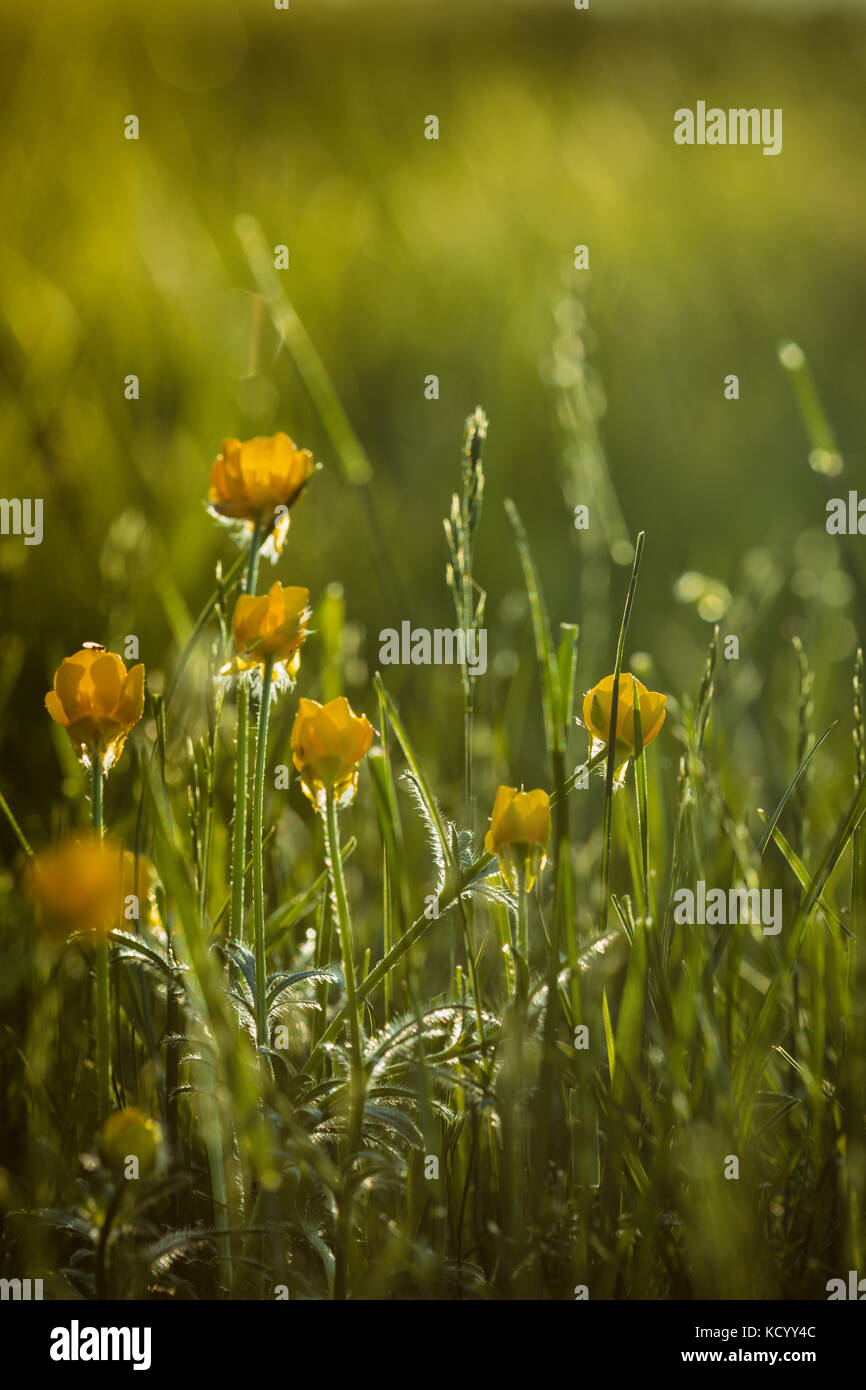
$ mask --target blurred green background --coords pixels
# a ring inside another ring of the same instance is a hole
[[[224,437],[287,431],[325,464],[293,522],[288,556],[274,573],[321,595],[342,584],[348,623],[343,678],[354,705],[375,713],[369,683],[383,627],[452,625],[442,521],[458,481],[464,416],[479,403],[488,411],[487,488],[475,573],[488,593],[489,671],[479,685],[479,748],[496,780],[540,781],[542,737],[522,579],[502,500],[516,499],[536,552],[553,620],[581,623],[580,690],[611,670],[631,539],[641,527],[649,534],[627,656],[637,673],[662,690],[696,689],[714,617],[742,637],[742,660],[722,675],[750,717],[730,731],[744,779],[781,790],[790,774],[797,669],[788,641],[799,632],[818,671],[817,704],[826,717],[845,711],[859,620],[856,585],[823,530],[825,489],[842,493],[859,481],[866,266],[866,186],[863,181],[866,6],[681,4],[453,4],[269,3],[184,2],[140,11],[111,3],[6,8],[3,19],[0,300],[0,495],[45,498],[44,544],[0,537],[2,787],[36,841],[43,841],[59,763],[41,701],[58,658],[90,639],[115,647],[136,632],[154,689],[233,548],[202,508],[209,466]],[[244,213],[258,220],[268,245],[291,248],[282,286],[316,345],[374,470],[368,493],[344,479],[334,446],[259,298],[234,225]],[[391,668],[385,672],[442,787],[459,788],[462,761],[457,672]],[[784,108],[784,153],[766,159],[757,148],[681,149],[672,142],[674,109],[696,103]],[[840,479],[823,479],[808,468],[809,445],[777,349],[791,337],[806,350],[847,467]],[[587,468],[601,476],[613,524],[606,532]],[[299,690],[321,692],[312,638]],[[577,535],[570,515],[576,500],[591,505],[590,533]],[[590,272],[573,269],[575,244],[590,246]],[[723,399],[726,374],[740,376],[740,401]],[[124,400],[124,377],[139,375],[140,400]],[[139,116],[140,140],[123,139],[127,114]],[[423,138],[426,115],[439,117],[439,141]],[[425,400],[424,380],[439,376],[439,400]],[[664,764],[676,768],[677,746],[667,733]]]

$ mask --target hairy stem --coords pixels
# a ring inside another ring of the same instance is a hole
[[[236,751],[232,837],[232,885],[230,931],[233,939],[241,941],[244,937],[245,889],[244,869],[247,833],[247,805],[249,762],[249,689],[246,682],[241,682],[238,689]],[[249,547],[244,592],[255,595],[261,539],[261,523],[257,520],[254,525]]]
[[[350,916],[343,872],[336,803],[332,789],[327,790],[324,820],[327,865],[330,874],[338,928],[345,981],[350,1041],[350,1113],[347,1152],[350,1165],[352,1156],[361,1148],[365,1089],[363,1069],[361,1021]],[[350,1166],[346,1166],[339,1201],[339,1215],[334,1290],[335,1301],[345,1299],[349,1244],[351,1233],[351,1212],[353,1191]]]
[[[273,670],[273,658],[269,655],[264,662],[257,726],[256,759],[252,819],[254,934],[256,993],[256,1030],[258,1047],[269,1046],[264,898],[262,841],[263,835],[263,808],[270,698]]]
[[[108,942],[104,938],[97,941],[95,961],[96,985],[96,1007],[95,1011],[98,1115],[100,1124],[105,1122],[111,1110],[111,1086],[110,1082],[111,1060],[110,1025],[109,956]],[[101,840],[104,834],[103,813],[103,770],[101,757],[94,751],[91,767],[91,819],[94,832]]]

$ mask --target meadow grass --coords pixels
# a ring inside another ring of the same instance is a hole
[[[137,848],[152,860],[154,877],[147,916],[94,951],[86,941],[48,955],[32,930],[15,947],[25,962],[8,1096],[20,1121],[15,1166],[5,1169],[4,1269],[43,1275],[51,1296],[223,1298],[574,1298],[585,1287],[592,1298],[823,1297],[826,1279],[863,1264],[866,964],[859,942],[864,906],[864,665],[858,653],[847,727],[813,733],[812,673],[799,646],[797,764],[776,808],[759,810],[760,839],[729,803],[724,731],[717,726],[718,628],[694,697],[683,693],[668,731],[681,745],[676,782],[662,779],[655,746],[644,747],[636,702],[636,745],[617,791],[612,748],[593,757],[588,787],[575,754],[575,691],[605,673],[581,671],[578,623],[551,628],[528,536],[513,501],[504,516],[485,519],[513,536],[524,575],[547,759],[534,780],[550,788],[554,820],[548,859],[531,893],[510,891],[474,828],[490,813],[475,809],[474,688],[463,671],[464,794],[445,810],[385,678],[374,678],[379,738],[365,765],[349,837],[331,793],[304,857],[306,882],[290,891],[289,849],[274,832],[277,799],[268,749],[269,663],[259,693],[228,695],[213,677],[230,650],[229,606],[239,584],[255,592],[258,531],[195,622],[167,697],[153,708],[154,747],[138,742]],[[481,518],[483,415],[467,421],[462,484],[451,511],[449,580],[460,624],[483,622],[483,600],[472,576],[472,535]],[[782,888],[785,927],[777,937],[740,921],[715,927],[677,924],[673,894],[703,879],[708,885]],[[97,1132],[111,1103],[160,1121],[160,1162],[138,1181],[127,1181],[97,1156]],[[814,770],[848,738],[851,793],[819,844],[809,832]],[[618,677],[652,542],[640,533],[610,660]],[[171,740],[179,693],[207,711],[200,742]],[[574,798],[594,796],[600,819],[588,853],[572,832]],[[429,882],[419,881],[404,847],[419,825],[428,839]],[[209,673],[192,688],[179,674],[196,650],[207,653]],[[102,833],[102,776],[92,778],[92,820]],[[5,815],[26,861],[32,850],[4,800]]]

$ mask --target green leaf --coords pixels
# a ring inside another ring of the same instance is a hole
[[[758,846],[758,851],[761,856],[769,843],[785,805],[800,778],[805,771],[811,759],[838,721],[833,721],[815,743],[801,763],[794,776],[789,783],[783,795],[771,817],[767,819],[763,812],[758,811],[767,824],[767,828]]]
[[[455,868],[448,829],[435,797],[392,699],[382,682],[380,674],[376,673],[374,682],[388,716],[388,720],[402,749],[411,777],[410,785],[414,787],[427,824],[430,831],[435,855],[446,872]]]
[[[606,990],[602,993],[602,1014],[608,1061],[611,1078],[612,1081],[615,1074],[616,1052],[614,1036],[607,997]]]

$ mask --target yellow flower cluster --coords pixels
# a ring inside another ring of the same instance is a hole
[[[311,452],[299,448],[283,433],[242,443],[228,439],[211,470],[210,507],[221,515],[268,526],[280,508],[290,509],[301,494],[314,468]],[[367,719],[355,715],[344,696],[323,705],[301,698],[291,737],[294,764],[300,774],[303,792],[317,808],[322,809],[327,792],[331,790],[340,806],[352,801],[357,787],[359,767],[372,742],[373,730]],[[269,665],[275,691],[295,682],[310,617],[309,590],[299,587],[285,587],[276,582],[265,595],[243,594],[237,599],[232,624],[235,655],[220,674],[260,677]]]
[[[497,790],[489,829],[485,837],[485,849],[498,857],[501,874],[511,890],[517,892],[522,871],[524,888],[530,890],[538,873],[545,865],[551,826],[549,795],[541,788],[528,792],[502,785]],[[639,741],[644,748],[658,736],[666,716],[666,697],[645,687],[628,672],[619,677],[614,755],[616,780],[620,781],[628,762],[636,753]],[[583,721],[591,737],[590,759],[597,757],[608,749],[611,731],[614,678],[611,674],[586,693],[583,703]]]

